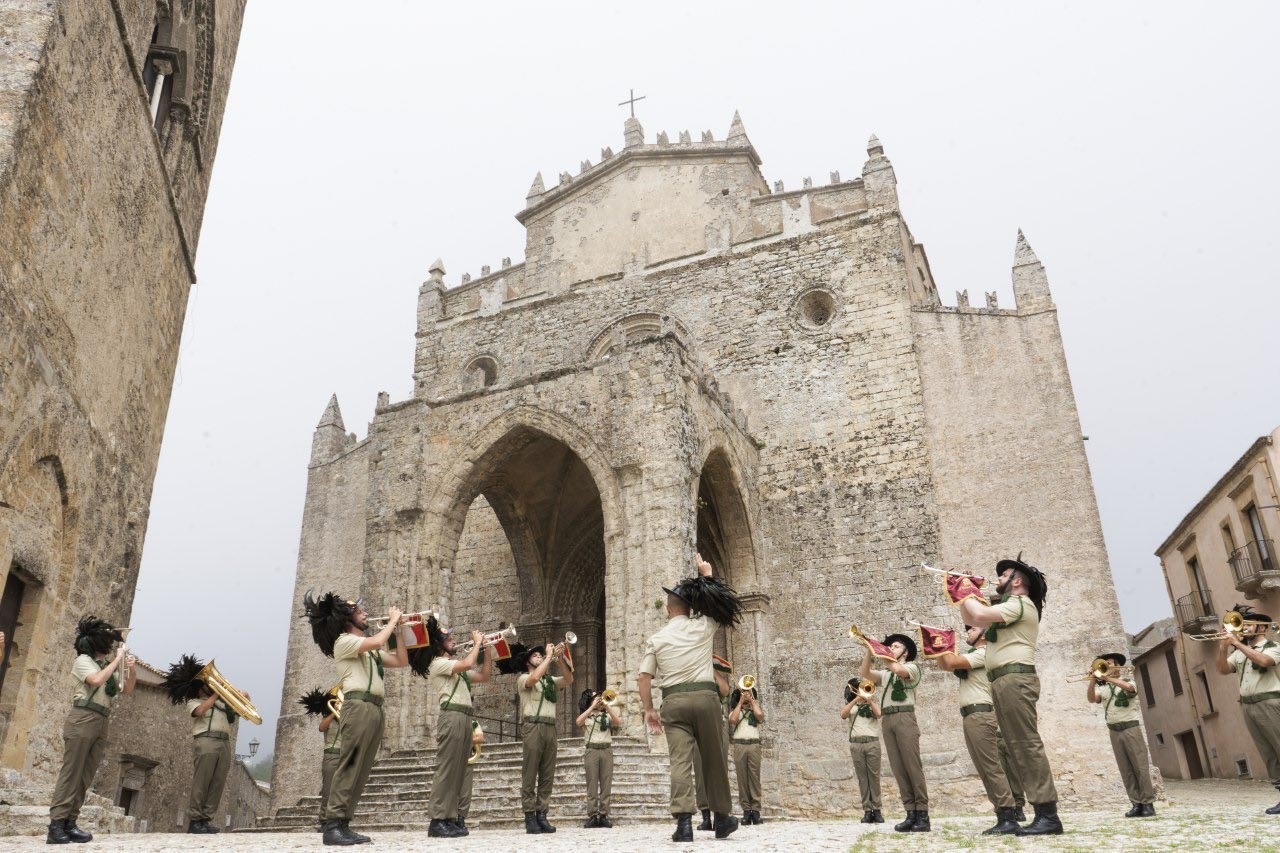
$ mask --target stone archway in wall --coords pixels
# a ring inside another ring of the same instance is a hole
[[[587,465],[567,444],[537,429],[522,425],[511,428],[474,462],[462,498],[468,500],[449,577],[450,623],[458,630],[493,630],[502,622],[514,623],[526,645],[560,640],[568,630],[576,633],[574,686],[558,705],[561,737],[575,734],[576,698],[582,687],[603,685],[605,674],[604,590],[605,573],[604,519],[600,492]],[[515,719],[514,678],[499,675],[493,687],[476,690],[476,710],[481,716]]]
[[[698,480],[696,498],[696,546],[699,553],[740,593],[755,593],[760,588],[751,521],[743,495],[741,481],[727,452],[718,448],[708,453]],[[736,632],[718,631],[715,644],[716,653],[728,658],[734,664],[734,680],[748,671],[760,676],[756,668],[759,657],[754,626],[746,622]]]

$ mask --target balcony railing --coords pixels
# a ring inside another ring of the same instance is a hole
[[[1232,569],[1236,589],[1250,595],[1259,596],[1266,590],[1280,588],[1280,565],[1277,561],[1273,541],[1264,539],[1250,542],[1232,552],[1229,558],[1229,563]]]
[[[1213,603],[1211,593],[1207,590],[1196,590],[1175,600],[1175,612],[1180,628],[1186,633],[1200,633],[1204,631],[1207,623],[1217,624],[1219,617]]]

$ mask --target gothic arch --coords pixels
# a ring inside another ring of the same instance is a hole
[[[716,444],[705,452],[698,479],[693,485],[695,502],[696,528],[699,545],[707,544],[712,553],[704,553],[704,558],[718,557],[732,584],[740,591],[757,591],[761,585],[758,556],[760,551],[756,527],[753,523],[746,484],[740,472],[742,468],[727,444]]]
[[[590,362],[603,358],[617,347],[636,341],[671,333],[688,349],[689,336],[687,330],[679,321],[668,315],[647,311],[627,314],[610,321],[602,331],[596,335],[587,349],[585,361]]]

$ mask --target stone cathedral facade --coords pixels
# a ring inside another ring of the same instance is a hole
[[[277,808],[314,791],[315,727],[297,712],[296,695],[334,679],[297,612],[307,589],[360,593],[371,607],[438,608],[455,628],[491,630],[508,620],[532,643],[577,633],[577,686],[617,686],[627,698],[626,733],[645,738],[634,687],[643,641],[664,622],[662,586],[689,572],[698,550],[747,598],[747,619],[720,641],[738,673],[757,673],[768,712],[764,772],[767,806],[797,816],[847,811],[851,781],[840,695],[861,654],[846,632],[852,622],[877,633],[904,629],[905,620],[960,625],[922,561],[985,572],[1019,551],[1045,570],[1052,585],[1041,639],[1043,727],[1065,801],[1119,793],[1116,774],[1095,757],[1107,753],[1106,731],[1065,678],[1105,647],[1125,645],[1056,314],[1044,267],[1019,233],[1012,272],[1016,305],[942,305],[927,258],[899,209],[894,168],[873,136],[860,176],[789,190],[765,180],[759,156],[736,114],[726,138],[659,135],[651,144],[635,118],[626,121],[623,147],[550,186],[538,175],[517,218],[527,230],[524,258],[448,285],[439,260],[420,289],[412,397],[396,402],[381,393],[365,440],[347,433],[335,398],[314,432],[272,790]],[[962,742],[954,678],[928,667],[919,702],[926,766],[935,795],[987,809]],[[422,679],[389,677],[387,749],[431,746],[433,713]],[[478,691],[478,713],[513,718],[513,684],[502,677]],[[560,733],[570,735],[573,722],[563,702]]]

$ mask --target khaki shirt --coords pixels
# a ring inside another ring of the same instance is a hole
[[[78,702],[90,701],[98,705],[109,708],[112,698],[107,695],[106,689],[107,681],[95,689],[89,687],[85,681],[86,678],[100,671],[103,667],[95,659],[88,655],[81,654],[74,660],[71,672],[75,685],[74,700]]]
[[[740,715],[739,721],[732,734],[732,740],[737,741],[758,741],[760,738],[760,728],[756,725],[752,725],[748,719],[748,713],[746,709]]]
[[[1131,695],[1112,684],[1105,684],[1106,692],[1103,701],[1105,722],[1109,725],[1138,720],[1140,715],[1140,708],[1136,692]],[[1128,704],[1123,706],[1117,704],[1121,697],[1128,697]]]
[[[872,670],[870,677],[879,685],[883,686],[882,694],[879,701],[882,711],[887,708],[900,706],[913,708],[915,704],[915,692],[920,683],[922,675],[921,668],[918,663],[910,662],[901,664],[911,673],[910,679],[902,682],[905,689],[905,698],[901,700],[895,700],[891,697],[893,692],[891,684],[895,674],[888,670]]]
[[[986,667],[988,672],[1011,663],[1035,665],[1035,650],[1039,628],[1039,616],[1033,601],[1028,596],[1013,596],[1006,601],[993,606],[1002,614],[1002,621],[998,626],[996,640],[987,643]]]
[[[519,676],[517,680],[518,694],[521,701],[521,710],[524,718],[537,717],[554,719],[556,715],[556,705],[546,699],[542,689],[541,680],[532,678],[532,673],[526,673]],[[550,676],[557,689],[563,686],[565,678],[560,676]]]
[[[881,729],[880,719],[873,716],[863,717],[858,715],[858,709],[863,706],[855,705],[849,719],[850,724],[849,735],[850,742],[856,737],[878,737]]]
[[[1280,665],[1263,668],[1261,672],[1256,671],[1254,664],[1239,650],[1235,649],[1228,657],[1228,661],[1239,675],[1239,696],[1244,697],[1280,690]],[[1265,640],[1260,646],[1256,644],[1252,647],[1280,663],[1280,645],[1270,640]]]
[[[365,637],[347,633],[338,638],[334,645],[334,658],[338,677],[341,682],[344,693],[359,692],[366,692],[376,696],[385,696],[385,689],[383,679],[375,662],[382,660],[382,650],[361,653],[358,648]]]
[[[977,704],[992,704],[992,696],[990,683],[987,675],[986,666],[987,646],[971,649],[960,656],[969,662],[971,667],[967,672],[967,677],[960,679],[959,684],[959,698],[961,707]]]
[[[585,744],[610,745],[612,741],[610,722],[607,712],[603,712],[590,718],[587,722],[585,740]]]
[[[694,682],[715,683],[712,662],[713,645],[718,623],[704,616],[695,618],[679,615],[669,619],[667,624],[646,642],[639,671],[653,676],[655,687],[667,687]]]
[[[230,736],[233,729],[232,725],[227,715],[227,708],[222,699],[218,697],[212,707],[202,715],[192,717],[192,735],[195,736],[209,733],[221,733]],[[191,699],[185,705],[188,714],[192,715],[204,700],[200,699]]]
[[[448,703],[461,706],[471,707],[473,703],[469,683],[462,677],[463,673],[454,674],[453,670],[456,660],[438,655],[429,665],[429,684],[431,692],[436,696],[438,708]]]

